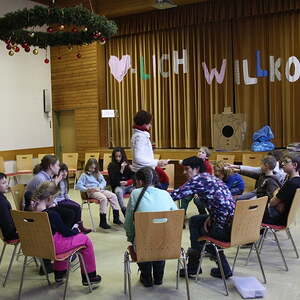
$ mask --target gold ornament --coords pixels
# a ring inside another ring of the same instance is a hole
[[[87,32],[88,30],[87,26],[86,28],[85,26],[84,31]]]
[[[68,46],[68,50],[71,51],[73,50],[73,47],[72,46]]]
[[[64,28],[64,25],[60,25],[59,29],[60,27],[60,30],[64,30],[65,26]]]
[[[38,55],[38,53],[39,53],[37,49],[33,49],[33,53],[34,55]]]
[[[13,50],[10,50],[9,53],[10,56],[13,56],[15,54]]]
[[[30,36],[32,39],[35,35],[35,33],[33,32],[32,33],[31,31]]]

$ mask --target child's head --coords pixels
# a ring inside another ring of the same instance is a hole
[[[154,169],[150,167],[143,167],[136,172],[136,177],[137,187],[146,187],[152,185],[156,185],[158,181],[157,175]]]
[[[60,168],[60,164],[58,158],[54,155],[45,155],[42,159],[40,165],[40,171],[45,171],[45,172],[49,171],[54,175],[58,175],[59,170]],[[38,170],[37,165],[34,169],[35,172],[39,171]]]
[[[142,110],[138,112],[137,112],[135,116],[134,117],[134,125],[140,126],[144,126],[149,130],[151,127],[152,116],[149,112]]]
[[[8,184],[7,177],[4,173],[0,173],[0,192],[2,193],[6,193],[8,190]]]
[[[261,169],[263,173],[267,173],[266,172],[274,170],[274,169],[276,166],[277,161],[276,160],[274,156],[267,155],[267,156],[262,159],[262,162]]]
[[[228,176],[232,174],[232,170],[231,172],[230,168],[226,167],[226,163],[223,162],[223,161],[219,161],[214,164],[214,175],[225,182],[228,177]]]
[[[204,146],[200,147],[200,148],[197,155],[199,158],[204,159],[204,160],[209,158],[210,154],[210,150],[207,147]]]
[[[60,169],[58,174],[62,176],[62,179],[66,179],[67,181],[68,177],[68,166],[66,164],[62,163],[60,165]]]
[[[125,152],[123,148],[119,147],[115,148],[114,147],[112,154],[112,162],[119,163],[123,163],[124,161],[127,162],[127,157]]]
[[[97,159],[93,158],[90,158],[87,162],[85,166],[84,172],[87,173],[89,173],[94,174],[99,172],[99,165]]]
[[[184,168],[184,174],[189,178],[191,178],[200,173],[202,173],[206,171],[206,170],[203,159],[202,159],[198,157],[195,156],[184,159],[182,162],[182,164]]]
[[[276,161],[281,161],[284,155],[284,151],[282,150],[276,149],[278,150],[273,150],[268,153],[268,155],[275,157]]]
[[[53,201],[55,197],[58,193],[59,191],[57,185],[53,182],[46,181],[39,185],[35,192],[33,194],[31,199],[32,201],[32,206],[35,207],[40,203],[43,202],[45,202],[46,207],[50,207],[53,203]]]
[[[285,155],[282,160],[282,162],[283,170],[289,175],[290,175],[295,172],[299,172],[300,170],[300,154],[296,153],[292,153]]]

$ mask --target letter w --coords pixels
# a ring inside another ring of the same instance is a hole
[[[209,71],[205,62],[202,63],[202,68],[203,66],[204,73],[207,83],[211,85],[214,78],[215,77],[216,77],[216,81],[220,84],[223,83],[226,70],[227,63],[227,59],[223,59],[220,73],[215,69],[217,68],[212,69],[209,73]]]

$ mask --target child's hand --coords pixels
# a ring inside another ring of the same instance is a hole
[[[55,184],[58,185],[62,179],[62,174],[60,173],[54,180]]]
[[[163,167],[167,165],[169,161],[170,160],[159,160],[158,162],[158,166],[161,167]]]
[[[121,165],[122,168],[125,168],[128,164],[125,160]]]
[[[97,192],[100,190],[96,188],[91,188],[86,190],[88,191],[86,192],[95,193],[93,192]]]

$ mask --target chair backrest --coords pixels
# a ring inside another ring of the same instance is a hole
[[[154,154],[154,159],[159,160],[160,158],[160,154]]]
[[[174,190],[174,185],[175,169],[175,165],[173,164],[169,164],[164,167],[164,171],[165,171],[169,178],[169,185],[168,189],[172,190],[173,188]]]
[[[16,185],[11,187],[11,191],[15,205],[16,209],[19,210],[23,210],[23,204],[25,189],[25,185],[23,184],[18,184]]]
[[[168,259],[176,259],[180,257],[182,234],[182,226],[184,219],[184,210],[173,210],[175,211],[152,212],[135,212],[135,236],[137,260],[138,262],[153,261],[158,261]]]
[[[78,158],[78,153],[62,153],[62,161],[67,165],[69,170],[77,170]]]
[[[261,165],[261,161],[263,157],[263,154],[259,153],[254,153],[252,154],[243,154],[242,157],[242,165],[257,167],[259,167]]]
[[[89,159],[92,158],[97,159],[95,160],[99,161],[100,153],[98,152],[88,152],[90,153],[85,153],[85,165]]]
[[[0,156],[0,172],[5,173],[5,170],[4,161],[3,157]]]
[[[103,171],[107,171],[108,170],[108,166],[111,162],[112,160],[112,153],[104,153],[103,156]]]
[[[13,210],[11,213],[18,233],[21,244],[21,248],[24,255],[29,256],[48,259],[54,260],[55,256],[55,251],[51,228],[49,223],[48,214],[45,212],[37,212],[19,211]]]
[[[234,164],[235,156],[236,155],[228,155],[218,154],[216,160],[218,161],[222,161],[226,163],[233,164]]]
[[[236,202],[235,214],[234,215],[231,232],[231,245],[242,245],[250,243],[255,242],[259,239],[260,233],[260,228],[262,221],[268,198],[267,196],[266,196],[252,200],[240,200]]]
[[[296,214],[300,206],[300,188],[297,189],[292,202],[288,216],[287,224],[287,228],[288,227],[294,222],[296,218]]]
[[[33,155],[31,154],[27,154],[29,155],[16,155],[16,168],[17,172],[22,171],[32,171],[33,167]]]
[[[49,155],[54,155],[54,153],[45,153],[41,154],[38,154],[38,161],[40,162],[44,156]]]

